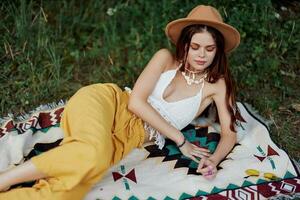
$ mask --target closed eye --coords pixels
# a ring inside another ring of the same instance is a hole
[[[207,51],[211,52],[214,51],[215,48],[207,48]]]
[[[206,48],[206,50],[210,52],[215,50],[215,45],[207,45]],[[194,50],[198,50],[200,46],[201,45],[195,44],[197,43],[193,43],[189,46]]]
[[[199,49],[199,45],[190,45],[190,47],[194,50],[195,50]]]

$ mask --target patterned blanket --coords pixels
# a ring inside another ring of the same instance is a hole
[[[193,161],[183,156],[172,141],[167,140],[164,148],[160,151],[154,143],[146,143],[143,148],[134,150],[119,163],[109,169],[103,179],[90,190],[84,200],[109,199],[117,200],[122,199],[138,200],[143,199],[151,200],[194,199],[268,199],[276,199],[286,197],[300,197],[300,185],[299,164],[290,158],[284,150],[280,149],[270,138],[268,128],[257,114],[246,104],[237,103],[243,117],[247,123],[242,122],[237,126],[238,142],[233,149],[218,166],[218,174],[214,180],[207,180],[196,172],[197,164]],[[16,119],[12,116],[0,120],[0,172],[19,164],[34,156],[46,151],[58,145],[64,136],[59,126],[61,114],[65,106],[61,103],[57,105],[40,107],[30,114]],[[220,128],[218,123],[214,123],[209,120],[210,109],[208,112],[183,129],[182,131],[187,139],[194,144],[206,147],[213,152],[217,145],[220,137],[219,132]],[[13,187],[29,186],[34,183],[24,183]],[[210,122],[208,127],[199,126],[204,122]]]

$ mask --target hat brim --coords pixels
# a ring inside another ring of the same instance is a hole
[[[177,41],[179,38],[182,30],[186,27],[190,25],[197,24],[201,24],[206,25],[212,27],[216,29],[224,36],[225,44],[224,50],[227,54],[228,53],[234,49],[239,45],[240,41],[240,35],[238,31],[233,27],[229,25],[224,23],[205,20],[196,20],[183,18],[181,19],[175,20],[167,24],[165,31],[166,34],[175,45],[176,45]]]

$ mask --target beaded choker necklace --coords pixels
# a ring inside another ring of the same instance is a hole
[[[200,79],[196,80],[196,78],[195,74],[199,73],[197,72],[195,72],[188,70],[186,67],[185,70],[181,72],[185,79],[188,85],[197,84],[198,84],[202,83],[207,76],[207,74],[203,75]]]

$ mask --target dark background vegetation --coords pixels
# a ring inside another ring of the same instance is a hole
[[[160,1],[148,0],[87,0],[83,1],[67,0],[32,1],[26,0],[17,1],[2,1],[0,9],[0,84],[0,116],[5,116],[9,113],[18,113],[27,112],[42,104],[69,98],[76,90],[85,85],[100,82],[115,82],[121,87],[128,86],[132,87],[139,74],[154,52],[161,48],[174,48],[164,35],[164,26],[171,20],[183,17],[194,7],[199,4],[209,4],[215,6],[221,13],[225,21],[236,27],[241,32],[241,43],[239,47],[230,57],[230,65],[238,86],[238,100],[248,103],[255,107],[262,116],[271,123],[271,137],[281,147],[288,150],[289,154],[298,159],[300,158],[300,107],[300,68],[299,64],[300,48],[300,19],[299,10],[300,6],[297,1],[263,0],[233,0],[229,1],[195,0],[164,0]]]

